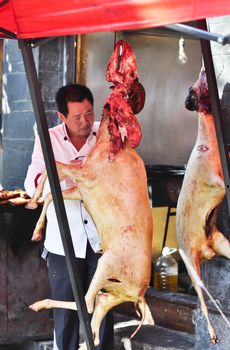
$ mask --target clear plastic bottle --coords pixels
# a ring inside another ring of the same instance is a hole
[[[176,260],[171,256],[176,250],[175,248],[164,247],[162,251],[162,255],[158,258],[155,264],[154,275],[154,287],[159,290],[173,292],[177,292],[178,286],[178,264]]]

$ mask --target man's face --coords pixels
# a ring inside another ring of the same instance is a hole
[[[66,118],[62,113],[58,112],[59,117],[66,125],[67,129],[69,133],[75,136],[83,137],[87,137],[91,131],[94,121],[94,114],[93,107],[90,102],[86,99],[85,99],[81,102],[68,102],[67,107],[68,105],[68,114]]]

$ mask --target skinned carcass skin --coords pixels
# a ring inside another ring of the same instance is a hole
[[[188,96],[186,100],[186,106],[189,110],[198,111],[198,132],[197,139],[188,162],[180,194],[178,199],[176,221],[177,236],[179,248],[183,250],[192,264],[199,276],[201,275],[200,267],[201,263],[204,259],[210,259],[216,255],[221,255],[230,258],[230,246],[229,242],[222,233],[218,231],[216,224],[217,210],[222,201],[225,194],[225,189],[215,129],[214,120],[209,99],[205,69],[202,66],[198,81],[190,88]],[[209,318],[208,312],[201,289],[191,274],[189,266],[187,266],[188,271],[200,301],[202,311],[207,321],[208,329],[212,343],[214,344],[219,341]]]
[[[140,90],[143,94],[143,89],[137,78],[136,59],[129,45],[123,41],[119,41],[107,67],[107,80],[112,81],[114,85],[111,93],[104,107],[102,118],[95,145],[88,155],[83,163],[66,165],[57,162],[57,168],[60,180],[67,176],[75,179],[76,187],[63,191],[63,198],[79,199],[83,202],[85,207],[92,217],[96,225],[100,237],[103,254],[99,260],[97,268],[85,298],[88,312],[94,314],[91,322],[95,345],[99,343],[99,328],[102,320],[108,311],[118,304],[130,301],[136,303],[142,314],[142,322],[150,324],[154,323],[148,307],[144,298],[145,292],[149,284],[151,270],[152,236],[153,231],[151,210],[149,204],[146,173],[143,161],[134,149],[139,144],[141,137],[141,129],[132,109],[133,104],[136,111],[142,110],[144,95],[138,103],[134,103],[136,91],[139,97]],[[75,303],[62,303],[58,301],[44,300],[30,306],[35,312],[42,308],[63,307],[75,308]],[[41,216],[35,230],[33,240],[40,239],[47,207],[52,198],[50,193],[45,200]],[[37,200],[41,191],[46,175],[44,175],[33,200]]]

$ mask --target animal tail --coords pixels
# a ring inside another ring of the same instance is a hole
[[[137,328],[132,334],[130,337],[131,340],[134,336],[135,336],[142,326],[144,324],[154,325],[155,323],[148,305],[147,304],[144,298],[140,298],[137,303],[137,305],[140,310],[142,316],[141,321]]]

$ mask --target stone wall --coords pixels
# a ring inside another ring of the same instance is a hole
[[[30,97],[29,91],[25,74],[23,60],[16,40],[5,40],[4,45],[4,59],[3,94],[3,113],[2,117],[3,121],[2,150],[2,186],[7,189],[23,188],[23,179],[24,179],[31,154],[31,150],[33,146],[34,126],[34,115]],[[38,51],[36,50],[34,55],[36,63],[38,59]]]
[[[230,147],[230,134],[228,130],[230,130],[230,44],[224,45],[215,42],[211,42],[212,55],[215,69],[218,87],[219,94],[221,101],[221,105],[224,119],[226,127],[225,128],[227,141]],[[230,16],[226,16],[222,17],[210,18],[208,22],[210,27],[210,31],[221,35],[225,35],[229,34],[230,30]]]
[[[3,100],[3,113],[2,117],[3,123],[2,148],[2,178],[0,182],[4,188],[10,190],[18,188],[23,189],[23,185],[28,165],[30,164],[34,141],[37,131],[35,119],[21,53],[16,40],[4,40],[4,70],[3,89],[4,93]],[[74,72],[73,67],[74,59],[69,57],[68,54],[73,46],[73,39],[64,37],[62,38],[54,39],[37,48],[33,49],[34,58],[40,83],[49,127],[56,125],[58,121],[55,109],[54,95],[57,88],[64,84],[67,81],[72,81]],[[68,64],[67,70],[67,63],[72,61],[72,64]]]
[[[204,262],[202,266],[202,276],[204,284],[227,318],[230,323],[230,291],[229,287],[230,269],[230,260],[224,257],[215,257],[213,260]],[[215,348],[217,350],[225,350],[229,348],[230,340],[230,334],[228,325],[224,319],[214,306],[214,305],[206,293],[204,293],[208,308],[211,321],[215,329],[219,339],[219,343],[215,345],[211,344],[207,328],[207,323],[198,306],[195,316],[196,323],[195,338],[195,350],[210,350]],[[217,80],[218,88],[224,120],[227,142],[230,145],[230,63],[230,44],[223,46],[217,43],[211,43],[212,53]],[[225,198],[219,211],[217,224],[220,231],[224,233],[230,240],[230,220],[227,202]],[[210,30],[218,34],[224,35],[229,34],[230,22],[230,16],[226,17],[213,18],[209,20]]]
[[[225,135],[230,152],[230,91],[230,44],[224,45],[215,42],[211,42],[212,55],[213,59],[217,82],[222,111],[223,115]],[[210,31],[221,35],[225,35],[229,34],[230,22],[230,16],[226,16],[222,17],[212,18],[208,20]],[[228,207],[226,197],[223,202],[219,211],[218,220],[218,227],[230,240],[230,220]]]

